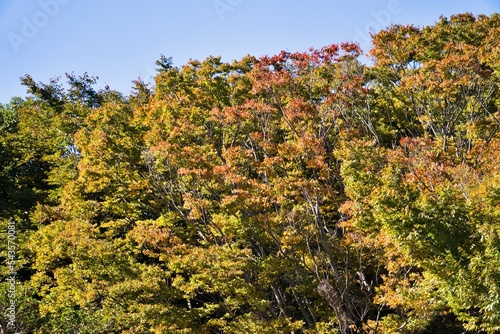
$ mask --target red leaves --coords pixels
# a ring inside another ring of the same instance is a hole
[[[288,104],[284,109],[284,113],[287,118],[290,122],[296,122],[304,120],[309,120],[314,117],[317,112],[315,107],[308,102],[297,98],[292,98]]]
[[[294,68],[305,69],[309,66],[312,66],[341,61],[346,56],[355,58],[361,55],[361,50],[358,44],[354,43],[341,43],[340,46],[336,44],[325,46],[319,49],[309,48],[308,52],[298,52],[292,53],[285,51],[281,51],[278,55],[270,56],[264,56],[258,59],[258,63],[263,67],[267,67],[277,71],[284,69],[288,66]]]

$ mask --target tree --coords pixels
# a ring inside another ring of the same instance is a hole
[[[67,74],[67,86],[54,79],[44,85],[27,76],[22,79],[30,95],[0,107],[0,220],[6,230],[15,223],[17,234],[16,264],[19,298],[17,331],[40,333],[115,333],[398,333],[495,333],[500,331],[499,240],[498,228],[499,198],[498,46],[499,16],[463,14],[445,18],[430,27],[394,25],[374,35],[373,65],[359,63],[360,49],[356,44],[347,43],[259,57],[248,56],[228,64],[215,56],[174,68],[171,58],[160,56],[154,88],[138,78],[129,97],[110,89],[94,90],[98,78]],[[5,264],[0,272],[5,279],[10,273],[9,250],[4,245],[0,252]],[[2,293],[0,308],[5,312],[11,301]],[[0,289],[5,294],[11,286],[3,280]],[[3,311],[0,324],[4,330],[7,320]]]

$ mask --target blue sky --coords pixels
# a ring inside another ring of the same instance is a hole
[[[176,67],[185,64],[190,58],[203,59],[210,55],[220,55],[225,62],[240,58],[248,54],[257,56],[277,53],[282,50],[302,51],[312,46],[317,47],[345,41],[358,41],[365,49],[369,48],[367,31],[376,31],[392,23],[414,24],[420,26],[432,24],[438,20],[440,15],[448,16],[465,12],[488,15],[500,11],[500,0],[420,0],[313,0],[309,1],[277,0],[114,0],[0,0],[0,103],[7,103],[12,96],[25,96],[26,90],[19,83],[19,77],[29,73],[36,81],[48,82],[51,77],[58,76],[64,77],[65,72],[88,73],[99,77],[99,87],[107,85],[126,94],[131,93],[131,81],[140,77],[148,82],[154,73],[154,62],[162,54],[172,57]]]

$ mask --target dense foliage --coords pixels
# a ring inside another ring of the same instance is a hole
[[[30,96],[0,107],[0,202],[2,278],[0,289],[0,326],[5,332],[34,333],[457,333],[500,333],[500,47],[500,15],[480,16],[462,13],[428,27],[394,25],[373,36],[372,65],[362,64],[358,45],[345,43],[307,51],[255,58],[251,56],[227,64],[215,56],[177,68],[162,55],[154,89],[138,79],[129,97],[108,89],[95,91],[96,77],[67,74],[66,86],[57,78],[46,84],[35,82],[29,75],[21,79]],[[9,285],[8,227],[14,224],[16,235],[16,328],[8,327]]]

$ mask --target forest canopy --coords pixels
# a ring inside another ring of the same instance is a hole
[[[160,56],[154,86],[137,79],[129,96],[108,88],[96,90],[98,78],[72,73],[44,84],[27,75],[20,80],[29,94],[0,107],[0,209],[1,237],[0,330],[8,333],[500,333],[500,15],[461,14],[443,18],[431,26],[393,25],[374,35],[369,64],[360,59],[364,55],[356,43],[344,43],[256,58],[250,55],[227,64],[216,56],[175,67],[171,58]]]

